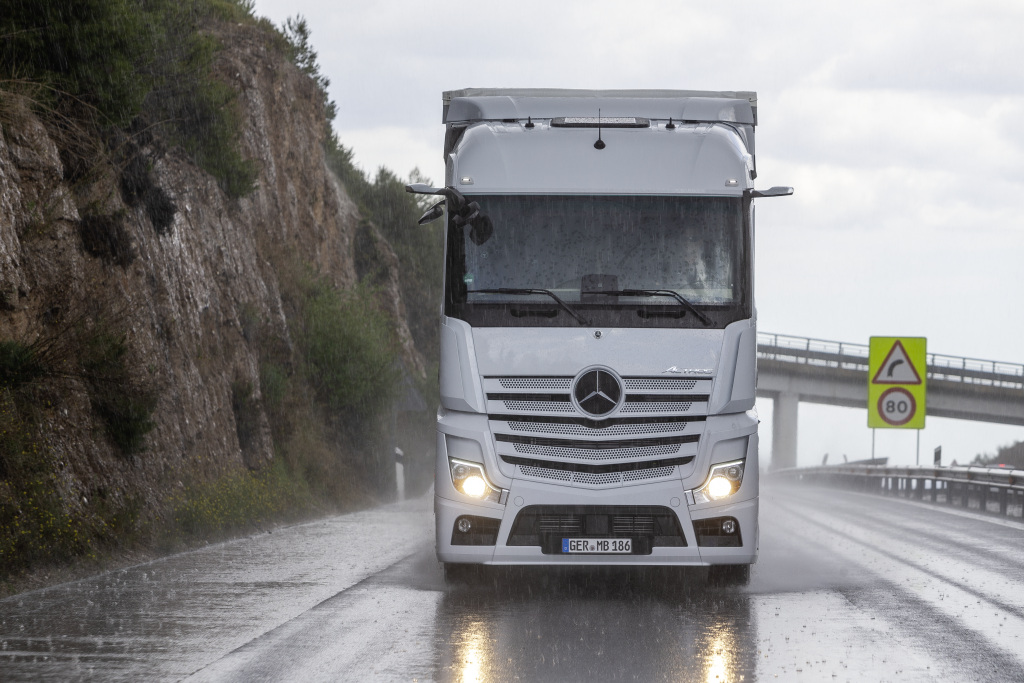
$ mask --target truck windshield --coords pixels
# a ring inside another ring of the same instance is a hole
[[[716,321],[724,324],[749,315],[749,250],[743,199],[737,197],[524,195],[472,195],[493,224],[493,235],[479,246],[469,237],[469,228],[449,224],[447,301],[449,312],[474,324],[567,325],[578,323],[557,310],[550,297],[540,293],[531,297],[493,291],[500,289],[547,289],[599,324],[629,326],[690,326],[698,316],[671,296],[653,294],[653,290],[671,290]],[[499,320],[503,316],[519,320]]]

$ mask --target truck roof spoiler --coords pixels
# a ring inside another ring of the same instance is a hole
[[[531,117],[540,119],[561,116],[594,116],[600,107],[603,116],[641,116],[657,119],[673,118],[678,121],[717,122],[756,125],[757,94],[751,91],[650,90],[595,90],[540,88],[467,88],[443,92],[443,123],[495,120],[516,120]]]

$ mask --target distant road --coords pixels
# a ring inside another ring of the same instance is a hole
[[[768,487],[762,497],[761,556],[747,589],[708,588],[702,572],[497,570],[480,585],[445,588],[433,551],[430,498],[294,527],[188,553],[117,572],[0,601],[0,680],[188,680],[203,681],[314,680],[778,680],[839,681],[1024,680],[1024,525],[885,498],[819,489]]]

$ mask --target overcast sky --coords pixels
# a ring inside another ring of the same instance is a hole
[[[1024,222],[1018,205],[1024,197],[1024,2],[991,0],[830,3],[788,1],[713,3],[659,1],[530,3],[446,2],[351,2],[347,0],[256,0],[256,12],[280,25],[289,15],[304,14],[339,113],[334,128],[366,172],[385,166],[405,178],[415,166],[435,182],[443,182],[441,91],[469,87],[660,88],[757,91],[758,95],[758,186],[793,185],[794,197],[759,201],[757,210],[756,291],[759,330],[865,344],[870,336],[927,336],[929,352],[1024,364]],[[870,457],[871,441],[865,410],[800,405],[800,465],[820,461],[823,454]],[[922,462],[941,444],[947,459],[963,461],[1024,437],[1024,428],[930,418],[921,434]],[[915,434],[904,430],[878,430],[877,453],[900,465],[914,461]],[[763,457],[769,457],[771,400],[759,401]]]

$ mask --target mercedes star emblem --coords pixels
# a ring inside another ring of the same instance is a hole
[[[622,397],[622,387],[617,377],[608,370],[598,369],[587,370],[577,378],[573,392],[576,405],[584,412],[592,416],[601,416],[609,414],[618,406]]]

